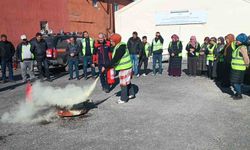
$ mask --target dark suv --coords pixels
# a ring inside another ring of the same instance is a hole
[[[66,67],[67,65],[67,57],[66,50],[68,43],[69,38],[73,36],[71,35],[44,35],[44,38],[47,43],[48,47],[48,50],[46,52],[46,57],[48,58],[49,62],[49,64],[53,66]],[[79,39],[80,37],[73,35],[76,39]]]

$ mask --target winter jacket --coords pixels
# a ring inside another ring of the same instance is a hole
[[[22,43],[18,44],[16,51],[16,56],[19,61],[28,60],[32,60],[33,58],[33,56],[31,55],[33,55],[31,51],[31,43],[29,42],[25,43],[21,42]],[[29,51],[28,51],[23,54],[22,55],[23,50],[22,52],[22,46],[24,45],[28,47],[30,45]],[[23,58],[24,55],[25,58]]]
[[[128,41],[127,43],[127,47],[129,51],[130,55],[139,55],[140,51],[144,50],[143,49],[143,46],[140,38],[138,37],[134,39],[132,36]]]
[[[79,54],[81,50],[80,46],[75,42],[75,44],[73,44],[69,43],[66,49],[67,57],[68,55],[68,60],[77,59],[79,58]],[[73,56],[70,55],[73,54]]]
[[[183,46],[181,41],[177,41],[179,42],[172,42],[172,44],[169,44],[168,51],[171,57],[172,57],[171,55],[173,52],[174,56],[175,57],[180,57],[178,56],[181,52],[182,53]]]
[[[198,42],[194,48],[189,42],[186,47],[186,51],[188,52],[188,57],[197,57],[199,52],[200,52],[200,45]],[[193,54],[190,50],[191,49],[193,48],[194,50]]]
[[[111,59],[111,51],[110,42],[108,41],[104,41],[104,43],[103,44],[98,42],[95,43],[95,50],[94,54],[97,55],[98,59],[98,65],[101,66],[105,66],[105,65],[110,63]]]
[[[15,49],[12,43],[8,41],[2,42],[4,41],[0,41],[0,52],[1,60],[4,61],[8,62],[12,62],[12,57],[13,57],[15,53]]]
[[[42,39],[39,43],[37,40],[35,40],[32,42],[31,51],[34,55],[34,56],[37,61],[41,61],[45,59],[46,57],[46,50],[48,49],[47,42],[46,44],[45,40]]]

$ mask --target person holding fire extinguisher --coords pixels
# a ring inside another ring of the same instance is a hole
[[[119,72],[119,79],[121,90],[121,96],[119,100],[118,99],[118,104],[122,104],[128,102],[129,99],[131,99],[135,98],[135,92],[133,87],[131,83],[132,73],[132,67],[133,67],[130,55],[125,42],[121,42],[121,36],[118,34],[113,34],[110,38],[111,45],[113,49],[112,56],[112,58],[111,63],[102,68],[102,72],[103,72],[107,69],[111,68],[115,68],[115,70]]]
[[[103,73],[101,68],[110,63],[112,55],[110,46],[110,42],[106,40],[105,39],[105,35],[103,33],[99,33],[97,42],[95,44],[95,49],[94,56],[95,54],[98,58],[98,65],[100,80],[102,88],[104,92],[109,93],[110,89],[110,83],[108,81],[107,76],[108,70],[105,70]]]

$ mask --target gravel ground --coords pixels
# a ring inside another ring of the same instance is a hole
[[[94,102],[99,102],[110,96],[110,98],[89,111],[89,113],[82,117],[62,119],[56,119],[47,124],[18,124],[0,123],[0,150],[10,150],[15,149],[22,150],[37,149],[52,150],[62,149],[111,150],[158,150],[175,149],[179,150],[209,149],[214,150],[221,149],[229,150],[250,149],[250,98],[246,95],[242,101],[233,101],[228,94],[224,93],[216,86],[214,82],[209,80],[204,77],[189,77],[183,74],[182,78],[168,77],[165,69],[163,76],[152,76],[151,74],[146,77],[142,77],[133,79],[133,83],[138,87],[138,92],[135,99],[131,100],[125,104],[119,105],[115,102],[119,99],[114,94],[119,91],[119,85],[109,94],[102,92],[99,83],[91,98]],[[24,97],[24,86],[19,81],[15,83],[0,84],[0,116],[14,108]],[[48,85],[62,87],[70,83],[81,86],[90,84],[93,80],[68,81],[68,75],[63,75]],[[166,68],[166,63],[163,67]]]

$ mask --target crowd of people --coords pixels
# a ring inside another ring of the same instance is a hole
[[[83,62],[83,76],[87,81],[88,77],[88,68],[90,66],[92,79],[99,75],[103,91],[109,93],[111,84],[107,80],[107,75],[112,68],[118,73],[121,90],[121,97],[117,103],[125,103],[130,99],[135,97],[135,92],[131,83],[132,76],[140,77],[145,76],[149,73],[148,69],[149,57],[152,57],[152,75],[156,76],[156,74],[162,75],[163,68],[162,63],[164,39],[159,32],[156,32],[155,37],[150,43],[145,35],[140,39],[137,32],[133,32],[127,43],[122,42],[122,37],[118,34],[113,34],[109,37],[100,32],[96,40],[90,37],[87,31],[84,31],[82,39],[78,40],[73,36],[69,38],[66,50],[69,72],[69,80],[75,79],[80,80],[79,69],[80,62]],[[190,76],[197,76],[205,75],[210,79],[220,83],[223,87],[228,88],[232,85],[235,92],[231,97],[236,100],[242,99],[242,94],[245,87],[243,85],[245,73],[249,66],[249,52],[247,49],[249,39],[246,34],[242,33],[235,38],[233,34],[228,34],[227,36],[218,38],[214,37],[205,37],[202,45],[198,42],[195,36],[191,36],[189,41],[185,48],[187,57],[187,74]],[[12,43],[7,40],[7,35],[1,34],[0,51],[2,75],[2,81],[6,83],[6,66],[9,71],[9,81],[14,81],[13,72],[13,56],[20,62],[23,83],[36,78],[33,71],[34,61],[36,61],[38,72],[38,79],[43,80],[45,75],[47,81],[51,81],[48,61],[46,57],[46,51],[48,48],[48,44],[43,38],[42,33],[37,33],[34,39],[29,41],[26,35],[21,35],[21,42],[15,49]],[[169,59],[168,76],[180,77],[182,73],[182,67],[183,45],[177,34],[171,35],[171,41],[168,45]],[[96,66],[99,70],[98,75],[95,70]],[[144,65],[143,69],[140,68]]]

